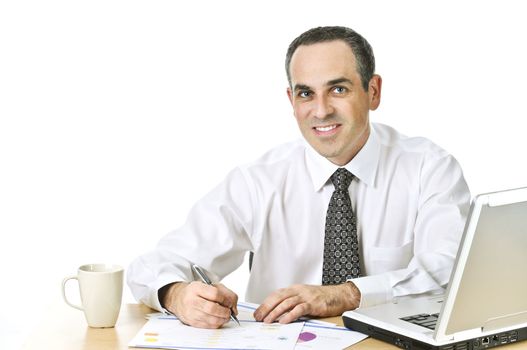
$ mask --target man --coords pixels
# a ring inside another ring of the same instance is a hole
[[[194,281],[190,264],[199,264],[216,283],[238,267],[248,251],[255,253],[245,299],[261,304],[254,314],[256,319],[266,322],[291,322],[304,315],[325,317],[338,315],[347,310],[390,301],[396,297],[441,291],[447,284],[468,210],[470,195],[458,162],[445,151],[424,138],[407,138],[388,126],[370,123],[368,113],[380,104],[382,79],[374,73],[375,64],[372,49],[365,39],[351,29],[342,27],[323,27],[309,30],[293,41],[287,51],[286,68],[289,84],[287,93],[304,139],[275,148],[253,163],[234,169],[220,185],[196,204],[182,227],[164,237],[154,251],[139,258],[129,267],[128,283],[137,299],[159,310],[166,309],[176,314],[183,322],[196,327],[217,328],[229,321],[231,306],[236,314],[237,295],[221,284],[210,286]]]

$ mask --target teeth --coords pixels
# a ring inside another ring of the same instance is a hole
[[[321,127],[316,127],[316,130],[319,131],[326,132],[331,130],[337,127],[335,126],[337,125],[333,125],[329,126]]]

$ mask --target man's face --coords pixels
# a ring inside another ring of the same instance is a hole
[[[356,61],[351,49],[344,41],[335,41],[299,46],[293,55],[290,64],[291,86],[287,92],[293,107],[296,120],[304,137],[317,152],[337,165],[343,165],[349,162],[358,152],[369,138],[369,110],[375,110],[380,103],[381,77],[376,75],[369,81],[368,92],[363,89],[361,80],[356,68]]]

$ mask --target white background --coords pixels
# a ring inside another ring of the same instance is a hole
[[[303,31],[318,25],[348,25],[369,39],[377,57],[377,71],[384,78],[381,108],[371,114],[371,120],[390,124],[405,134],[426,136],[452,153],[460,161],[473,194],[527,185],[527,168],[525,164],[527,106],[525,102],[527,73],[526,20],[521,1],[428,2],[388,1],[286,1],[271,6],[270,2],[188,1],[2,1],[0,7],[0,348],[15,347],[50,303],[60,302],[61,278],[74,273],[79,265],[92,262],[118,263],[126,267],[134,257],[153,248],[163,234],[181,225],[191,205],[223,178],[232,167],[256,158],[272,146],[300,137],[285,93],[286,81],[283,63],[288,43]],[[247,265],[225,282],[243,298]],[[129,289],[125,287],[124,302],[133,302]]]

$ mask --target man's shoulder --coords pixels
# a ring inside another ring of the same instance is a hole
[[[305,142],[301,139],[287,142],[271,148],[258,158],[248,163],[240,165],[238,168],[244,173],[252,177],[263,177],[267,178],[272,177],[280,177],[285,173],[289,172],[293,168],[304,163],[306,146]]]
[[[306,147],[304,142],[301,138],[296,140],[280,144],[270,149],[258,158],[244,166],[249,167],[258,167],[262,166],[266,167],[281,166],[294,163],[300,160],[304,157]]]
[[[421,154],[423,155],[441,157],[449,155],[447,151],[426,137],[418,136],[408,136],[402,133],[390,126],[379,123],[371,123],[374,131],[378,138],[380,144],[392,152],[399,153]]]

